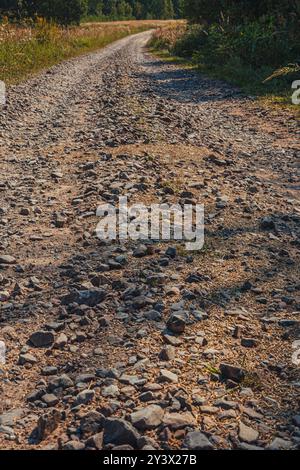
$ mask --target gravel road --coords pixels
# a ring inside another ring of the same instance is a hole
[[[105,49],[61,63],[21,84],[8,89],[7,104],[0,109],[0,339],[6,346],[6,364],[0,364],[0,448],[11,449],[214,449],[291,449],[300,447],[299,387],[300,341],[299,248],[300,244],[299,124],[291,112],[266,107],[223,82],[209,79],[187,68],[153,57],[146,48],[151,31],[120,40]],[[123,243],[99,240],[95,235],[97,206],[102,203],[116,204],[120,195],[128,195],[129,202],[194,204],[201,201],[205,207],[205,246],[200,252],[188,252],[180,241],[130,241]]]

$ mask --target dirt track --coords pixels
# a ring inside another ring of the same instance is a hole
[[[299,129],[294,118],[283,112],[266,110],[227,85],[154,58],[144,49],[151,32],[123,39],[101,51],[60,64],[22,84],[8,89],[8,104],[0,110],[0,336],[7,346],[7,364],[0,369],[0,448],[108,448],[121,446],[139,448],[295,448],[300,443],[299,392],[300,380],[299,367],[292,360],[294,342],[300,338],[299,251]],[[105,202],[116,203],[120,194],[129,196],[129,202],[205,203],[207,241],[201,253],[187,253],[182,242],[107,244],[95,238],[97,205]],[[238,383],[219,371],[220,363],[239,366],[245,378]],[[182,319],[184,331],[176,336],[165,330],[167,319],[175,313]],[[47,425],[53,428],[39,440],[35,430],[39,417],[51,412]],[[81,290],[102,298],[92,306],[79,303]],[[33,332],[50,331],[36,336],[46,347],[35,347],[28,341]],[[71,300],[62,296],[75,291]]]

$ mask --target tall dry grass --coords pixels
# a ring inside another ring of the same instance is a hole
[[[150,44],[153,48],[158,50],[165,49],[171,52],[174,48],[177,42],[185,35],[187,30],[187,26],[186,22],[182,21],[171,25],[161,25],[154,33]]]

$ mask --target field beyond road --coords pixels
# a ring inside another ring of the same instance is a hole
[[[86,23],[79,26],[65,28],[50,24],[39,18],[33,26],[17,26],[6,23],[0,25],[0,79],[7,84],[16,84],[42,69],[49,67],[63,60],[98,49],[126,36],[174,23],[176,21],[151,20],[90,23]]]

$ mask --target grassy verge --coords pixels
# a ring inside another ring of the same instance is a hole
[[[293,72],[293,66],[281,70],[278,74],[274,73],[274,68],[267,66],[254,67],[249,64],[242,63],[237,57],[233,57],[224,63],[220,64],[207,54],[204,58],[201,49],[194,38],[187,40],[186,27],[179,25],[175,27],[160,28],[155,34],[149,45],[152,52],[165,60],[177,63],[185,67],[192,68],[213,78],[224,80],[240,88],[245,94],[253,96],[263,104],[270,106],[279,106],[289,110],[296,114],[300,113],[299,107],[292,104],[291,98],[293,91],[291,87],[293,81],[300,78],[300,67]]]
[[[33,26],[15,26],[8,24],[4,24],[0,25],[0,79],[9,85],[17,83],[36,73],[42,69],[49,67],[71,57],[75,57],[81,54],[96,50],[126,36],[158,27],[158,22],[140,21],[101,23],[92,23],[84,24],[78,27],[61,28],[55,25],[50,25],[42,20],[38,20]]]

